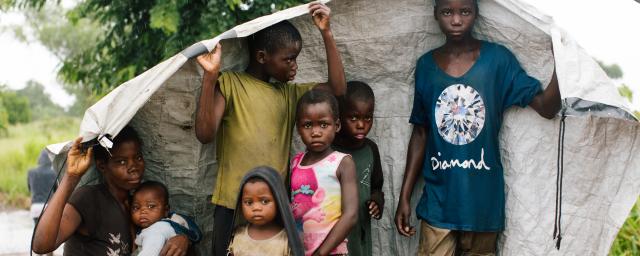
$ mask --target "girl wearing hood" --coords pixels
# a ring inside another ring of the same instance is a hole
[[[296,230],[292,213],[290,209],[286,191],[280,176],[272,167],[261,166],[253,169],[242,179],[235,211],[233,227],[236,227],[228,249],[228,254],[238,256],[267,255],[304,255],[304,248]]]

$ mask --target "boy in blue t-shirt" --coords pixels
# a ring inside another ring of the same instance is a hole
[[[515,104],[521,107],[530,106],[542,116],[549,119],[553,118],[560,108],[560,95],[555,70],[549,87],[542,91],[538,80],[527,75],[511,52],[503,46],[473,38],[471,33],[478,11],[477,0],[436,0],[434,15],[442,31],[446,36],[446,44],[427,53],[418,60],[415,73],[415,91],[413,108],[410,121],[414,125],[408,148],[407,163],[395,221],[399,233],[405,236],[415,235],[415,229],[409,225],[410,207],[410,196],[421,169],[425,183],[423,194],[415,211],[421,220],[420,255],[444,255],[465,254],[494,255],[496,250],[497,233],[504,229],[505,213],[504,209],[505,203],[503,169],[500,161],[498,135],[504,111]]]

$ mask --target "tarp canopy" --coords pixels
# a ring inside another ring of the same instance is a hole
[[[500,138],[502,159],[506,184],[506,229],[500,239],[499,253],[506,255],[605,255],[638,195],[640,188],[640,124],[631,117],[626,100],[619,96],[614,84],[578,44],[554,24],[550,17],[517,0],[482,0],[474,33],[479,38],[503,44],[512,51],[529,74],[548,84],[555,64],[567,116],[564,140],[564,182],[562,208],[562,248],[557,252],[553,239],[559,119],[550,121],[540,117],[531,109],[512,108],[505,113]],[[86,141],[109,134],[114,136],[128,123],[136,128],[144,141],[143,151],[146,163],[145,178],[163,181],[169,186],[172,209],[195,217],[205,236],[198,248],[200,255],[210,255],[213,224],[213,209],[210,200],[216,175],[215,143],[203,145],[196,140],[194,129],[195,113],[201,85],[202,71],[192,57],[212,49],[219,40],[223,45],[223,70],[243,70],[248,60],[246,43],[243,37],[283,19],[291,19],[303,36],[303,49],[298,59],[299,71],[295,82],[326,81],[326,62],[324,46],[320,36],[303,5],[260,18],[232,29],[214,38],[197,43],[118,87],[86,111],[79,131]],[[348,80],[360,80],[371,84],[376,95],[375,123],[369,137],[379,144],[384,175],[385,211],[381,221],[373,221],[374,255],[416,255],[418,237],[406,238],[397,234],[393,220],[403,177],[407,146],[411,129],[408,119],[413,97],[415,63],[418,57],[443,43],[444,39],[433,16],[433,0],[337,0],[328,4],[332,9],[332,29],[340,51]],[[49,147],[57,155],[56,162],[61,165],[65,156],[65,143]],[[414,207],[420,194],[422,184],[418,183],[413,198]],[[295,140],[294,149],[302,148],[299,140]],[[109,146],[109,140],[100,140],[102,145]]]

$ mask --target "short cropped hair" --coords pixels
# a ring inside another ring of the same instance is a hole
[[[298,100],[296,110],[296,120],[300,120],[302,113],[302,108],[308,105],[322,103],[327,103],[330,107],[334,120],[339,120],[339,110],[338,103],[335,97],[331,94],[325,91],[317,89],[314,89],[307,92]]]
[[[363,82],[359,81],[348,81],[347,84],[347,88],[345,97],[347,101],[353,101],[357,100],[366,101],[371,101],[375,100],[374,92],[371,87],[367,84]]]
[[[473,1],[476,12],[479,12],[478,1],[480,0],[471,0]],[[434,8],[437,8],[438,4],[443,0],[434,0]]]
[[[253,54],[259,50],[264,50],[269,53],[273,53],[282,48],[298,43],[302,43],[302,38],[298,30],[293,24],[286,20],[284,20],[257,32],[250,36],[248,41],[250,53]]]
[[[137,142],[141,146],[143,145],[142,141],[139,137],[137,132],[130,126],[125,126],[117,135],[114,139],[112,136],[107,135],[113,142],[114,147],[124,142],[130,141]],[[110,155],[106,149],[99,144],[93,146],[93,150],[96,160],[107,161],[110,157]]]
[[[149,180],[144,182],[137,188],[133,194],[135,197],[135,194],[141,191],[148,190],[158,190],[163,197],[164,202],[167,206],[169,203],[168,204],[169,195],[168,190],[166,186],[163,183],[156,181]]]

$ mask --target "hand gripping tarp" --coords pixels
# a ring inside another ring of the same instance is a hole
[[[640,124],[630,116],[626,101],[618,95],[614,85],[591,57],[547,16],[518,0],[482,0],[474,33],[480,38],[503,44],[512,51],[529,74],[548,84],[555,63],[565,110],[567,114],[564,141],[564,165],[561,222],[563,240],[560,250],[556,250],[553,236],[555,217],[559,118],[551,121],[542,118],[529,108],[512,108],[505,113],[500,138],[502,159],[506,184],[506,228],[500,239],[499,252],[503,255],[605,255],[638,195],[640,188]],[[172,209],[195,217],[205,236],[197,247],[200,254],[209,255],[213,225],[213,208],[209,202],[216,175],[215,144],[202,145],[196,140],[193,127],[202,71],[191,57],[212,49],[218,41],[223,40],[223,69],[243,70],[247,62],[247,47],[243,37],[283,19],[291,19],[303,35],[303,48],[298,60],[299,67],[297,81],[326,81],[326,66],[324,45],[304,6],[299,6],[243,24],[212,39],[200,42],[120,86],[86,111],[80,130],[85,141],[109,134],[115,136],[127,122],[134,126],[142,136],[147,178],[164,181],[170,189]],[[418,245],[418,237],[408,238],[398,236],[393,220],[403,176],[407,145],[411,129],[408,120],[413,97],[415,62],[420,55],[444,43],[444,39],[433,17],[433,0],[335,0],[328,5],[332,8],[331,26],[344,63],[347,79],[365,81],[373,87],[376,95],[375,125],[369,136],[379,144],[385,179],[383,187],[387,202],[382,220],[373,222],[374,255],[414,255]],[[52,145],[51,150],[58,154],[57,164],[64,158],[64,144]],[[421,182],[416,187],[413,199],[414,207],[421,190]],[[302,149],[297,139],[293,147]],[[102,140],[102,145],[109,146],[109,140]],[[414,216],[412,225],[419,225]]]

